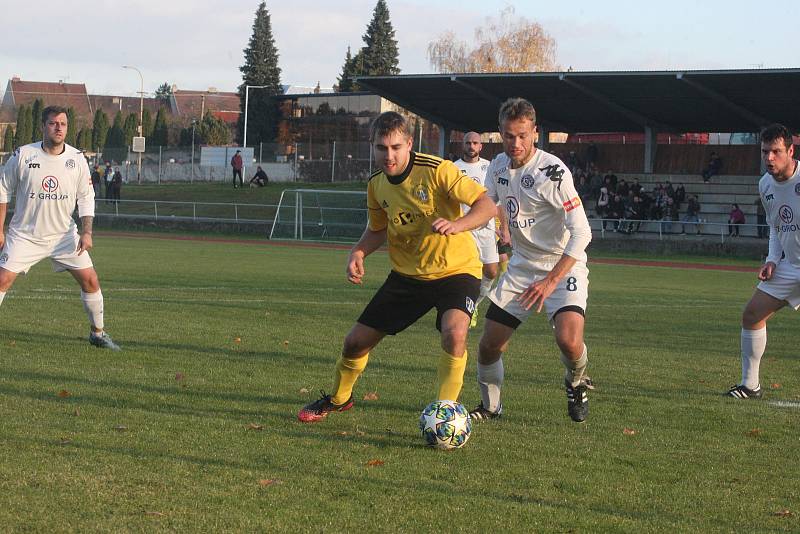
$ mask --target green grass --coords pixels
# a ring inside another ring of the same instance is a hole
[[[770,323],[768,352],[762,364],[763,402],[735,402],[719,394],[739,377],[739,314],[754,285],[753,274],[593,264],[586,336],[596,390],[591,393],[591,419],[579,426],[567,418],[558,353],[544,317],[534,317],[519,329],[506,356],[505,419],[477,425],[465,449],[445,453],[424,448],[416,428],[419,411],[433,398],[438,340],[431,314],[397,337],[388,338],[376,349],[356,391],[357,407],[313,426],[296,422],[296,411],[329,385],[342,338],[387,273],[388,261],[383,251],[368,259],[366,286],[357,288],[344,282],[345,251],[282,246],[98,237],[93,255],[106,294],[106,327],[125,350],[115,354],[91,348],[84,339],[87,329],[76,286],[68,275],[51,273],[46,261],[19,279],[0,309],[0,531],[101,531],[270,531],[665,532],[796,531],[800,528],[800,467],[797,460],[799,410],[772,406],[770,400],[800,401],[796,316],[783,310]],[[472,336],[463,400],[469,407],[479,399],[473,371],[480,327]],[[370,391],[377,391],[377,401],[360,401]],[[773,515],[784,508],[795,513],[788,518]]]

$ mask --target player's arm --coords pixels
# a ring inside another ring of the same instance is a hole
[[[387,232],[385,227],[380,230],[372,230],[368,224],[360,239],[353,248],[350,253],[346,272],[348,281],[354,284],[361,284],[365,273],[364,264],[364,258],[382,246],[386,240]]]
[[[783,256],[783,248],[777,233],[773,225],[770,225],[769,232],[768,254],[765,262],[758,271],[758,279],[764,281],[771,279],[777,266],[777,264]]]
[[[551,295],[565,275],[570,271],[577,262],[576,258],[563,253],[560,259],[549,273],[543,278],[530,285],[517,299],[524,306],[526,310],[535,305],[537,313],[541,312],[545,300]]]
[[[511,245],[511,239],[508,218],[505,209],[497,205],[497,215],[499,222],[499,227],[496,231],[502,245]]]
[[[4,202],[0,202],[0,250],[3,248],[5,239],[5,233],[4,229],[5,219],[7,215],[7,208],[8,204]]]
[[[8,205],[13,195],[17,185],[19,172],[19,149],[17,149],[6,163],[4,167],[0,168],[0,250],[4,246],[5,238],[5,220],[7,215]]]
[[[93,233],[94,205],[94,190],[91,180],[91,176],[88,165],[83,157],[81,165],[80,162],[77,192],[77,202],[78,212],[81,222],[81,228],[78,245],[76,251],[79,255],[92,249],[93,245],[93,241],[92,237]]]
[[[451,161],[444,161],[437,170],[437,179],[440,187],[447,192],[448,196],[471,207],[467,214],[452,221],[442,218],[435,219],[432,224],[432,230],[442,235],[450,235],[478,228],[486,225],[490,219],[496,215],[496,207],[491,198],[486,195],[486,189],[464,175]]]
[[[437,218],[432,225],[433,231],[445,235],[450,235],[466,231],[485,226],[497,213],[497,207],[485,193],[479,196],[470,206],[470,210],[467,214],[452,221],[442,218]]]

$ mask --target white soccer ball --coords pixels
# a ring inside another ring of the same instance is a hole
[[[448,450],[462,447],[470,437],[472,427],[469,413],[463,405],[457,402],[448,400],[439,400],[431,403],[423,410],[419,420],[419,427],[423,438],[429,446],[441,449]]]

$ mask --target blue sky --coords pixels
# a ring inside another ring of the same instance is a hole
[[[752,1],[730,0],[649,2],[626,0],[551,2],[526,0],[513,2],[492,0],[387,0],[399,44],[401,69],[404,74],[432,73],[425,54],[427,44],[445,30],[453,30],[469,40],[475,28],[510,4],[519,15],[541,23],[556,40],[558,64],[578,70],[627,70],[773,68],[797,66],[789,49],[793,12],[787,4],[768,7]],[[133,95],[139,88],[138,74],[119,68],[124,64],[136,65],[143,73],[146,92],[166,81],[183,89],[233,90],[241,81],[239,70],[251,31],[258,0],[128,0],[124,3],[95,0],[24,2],[17,0],[0,0],[1,12],[13,13],[14,24],[6,21],[0,41],[0,91],[5,90],[5,81],[16,74],[25,80],[84,82],[92,93]],[[267,4],[280,57],[283,83],[331,86],[340,72],[347,46],[359,48],[376,0],[269,0]],[[780,34],[779,42],[770,34]]]

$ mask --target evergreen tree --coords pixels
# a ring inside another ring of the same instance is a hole
[[[395,32],[390,21],[388,8],[385,0],[378,0],[373,13],[373,17],[363,37],[365,44],[360,53],[363,54],[363,65],[362,74],[371,76],[399,74],[399,56]]]
[[[168,142],[168,128],[166,120],[166,113],[164,108],[162,106],[157,113],[153,127],[150,143],[153,146],[166,146]]]
[[[157,88],[155,94],[155,98],[161,101],[161,106],[169,106],[170,97],[171,97],[173,93],[171,85],[165,82]]]
[[[101,151],[105,146],[109,128],[108,123],[108,118],[103,110],[98,109],[95,113],[93,123],[91,148],[97,151]]]
[[[241,112],[237,126],[238,140],[242,142],[246,99],[246,85],[265,87],[250,90],[247,140],[251,147],[261,142],[270,142],[274,140],[279,117],[277,104],[271,97],[282,93],[280,78],[281,70],[278,65],[278,53],[272,34],[270,16],[266,8],[266,4],[263,0],[257,9],[251,38],[248,46],[244,51],[244,64],[240,67],[243,77],[243,82],[238,89],[240,97]]]
[[[125,134],[123,128],[122,112],[117,112],[114,119],[113,124],[109,130],[105,146],[108,148],[119,148],[125,146]]]
[[[122,130],[124,134],[124,146],[131,146],[133,137],[137,135],[138,121],[138,114],[130,113],[126,118],[124,122]]]
[[[340,92],[352,92],[360,90],[360,88],[357,83],[352,80],[353,77],[362,74],[358,67],[363,66],[363,55],[360,50],[355,56],[352,56],[350,47],[348,46],[344,64],[342,68],[342,72],[338,78],[337,90]]]
[[[33,143],[37,140],[41,140],[43,138],[41,114],[44,107],[42,100],[37,98],[34,102],[32,108],[31,115],[33,131],[32,135]]]
[[[82,128],[78,133],[75,146],[80,149],[86,151],[91,150],[92,140],[92,130],[89,128]]]
[[[14,142],[16,148],[32,142],[33,129],[31,115],[31,108],[23,105],[18,108],[17,121]]]
[[[206,113],[199,126],[199,130],[195,133],[200,135],[200,143],[213,146],[225,145],[231,142],[231,134],[230,130],[222,120],[213,116],[210,111]]]
[[[8,125],[5,131],[3,145],[3,152],[12,152],[14,149],[14,133],[11,125]]]
[[[73,107],[69,107],[67,110],[67,132],[65,138],[65,143],[71,146],[75,146],[77,137],[78,127],[77,121],[75,117],[75,111]]]
[[[142,129],[144,137],[148,138],[152,135],[153,129],[153,121],[152,116],[149,110],[145,109],[142,116]]]

